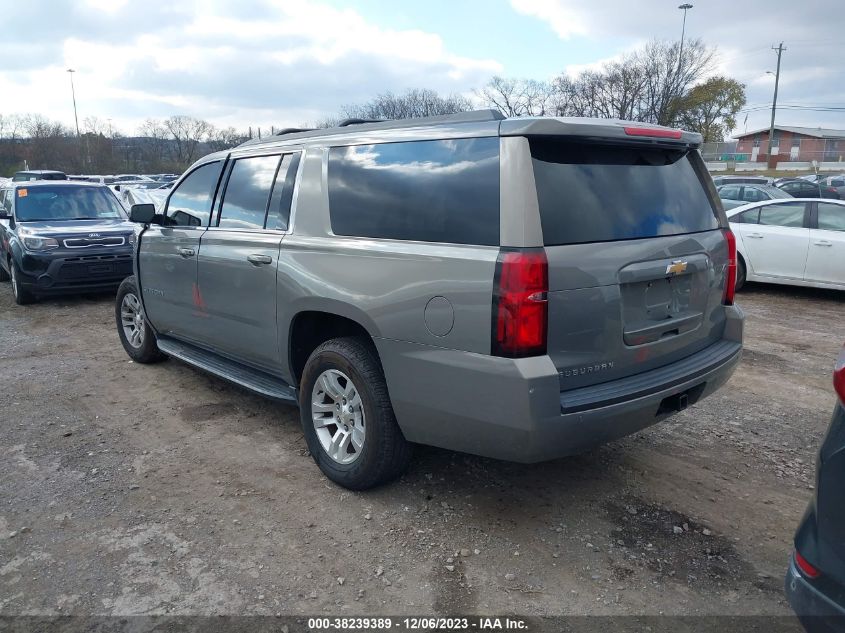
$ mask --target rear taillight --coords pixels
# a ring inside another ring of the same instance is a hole
[[[833,382],[835,390],[842,404],[845,405],[845,347],[840,354],[834,369]]]
[[[723,305],[733,305],[736,286],[737,262],[737,249],[735,236],[730,229],[725,229],[724,232],[728,248],[728,261],[723,299]]]
[[[492,353],[497,356],[520,357],[541,355],[546,354],[548,318],[548,263],[544,250],[503,250],[499,255],[496,267],[493,303],[493,322]]]
[[[812,565],[796,550],[794,553],[794,558],[796,565],[801,572],[804,575],[811,579],[815,579],[822,575],[820,571]]]

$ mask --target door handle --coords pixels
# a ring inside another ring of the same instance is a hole
[[[272,259],[270,256],[257,254],[251,254],[247,256],[247,260],[252,264],[256,266],[265,265],[272,263]]]
[[[824,240],[820,241],[814,242],[814,245],[826,247],[830,247],[832,246],[832,242]]]
[[[178,251],[179,255],[184,258],[189,258],[195,256],[195,250],[192,248],[179,248]]]
[[[751,233],[744,236],[746,237],[756,239],[762,239],[763,235],[759,233]]]

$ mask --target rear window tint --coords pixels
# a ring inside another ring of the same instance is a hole
[[[338,235],[463,244],[499,245],[499,138],[487,138],[405,142],[332,148],[329,153],[328,172],[328,188],[332,231]]]
[[[683,234],[711,230],[719,227],[719,220],[701,177],[692,162],[700,159],[696,153],[652,148],[618,147],[570,143],[544,139],[531,139],[531,148],[545,245],[555,245],[623,240]]]

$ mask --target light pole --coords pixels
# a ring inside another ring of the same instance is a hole
[[[682,34],[680,42],[679,62],[678,64],[680,69],[682,62],[682,57],[685,34],[685,26],[687,11],[694,6],[690,3],[684,3],[680,5],[679,4],[678,9],[683,10]]]
[[[772,157],[773,140],[775,125],[776,108],[778,92],[780,70],[781,66],[781,58],[783,51],[788,50],[783,47],[783,42],[781,42],[778,47],[772,47],[776,52],[778,57],[775,78],[773,101],[771,115],[771,119],[768,143],[768,166],[774,169],[776,158]],[[770,75],[770,71],[767,71]]]
[[[73,74],[75,70],[71,68],[68,68],[67,71],[70,75],[70,79],[72,91],[72,97],[73,101],[74,113],[76,128],[78,138],[81,136],[80,133],[78,121],[76,101],[75,98],[75,91],[73,79]]]

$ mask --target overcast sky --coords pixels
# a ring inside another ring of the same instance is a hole
[[[72,126],[73,114],[68,68],[73,67],[80,123],[89,115],[109,119],[125,133],[133,133],[144,118],[185,114],[209,120],[217,126],[282,126],[303,124],[336,113],[342,105],[364,101],[379,92],[417,87],[470,94],[494,74],[545,79],[591,66],[629,51],[651,38],[679,39],[682,19],[677,0],[141,0],[28,0],[23,11],[18,0],[0,0],[3,29],[0,43],[0,114],[39,112]],[[699,37],[719,49],[720,71],[746,84],[749,108],[747,130],[768,127],[774,79],[765,72],[775,69],[776,55],[770,48],[782,40],[788,49],[783,56],[779,104],[844,108],[838,111],[779,110],[778,121],[783,124],[845,128],[845,66],[842,0],[696,0],[687,17],[687,38]],[[739,133],[746,127],[744,112],[739,118]]]

